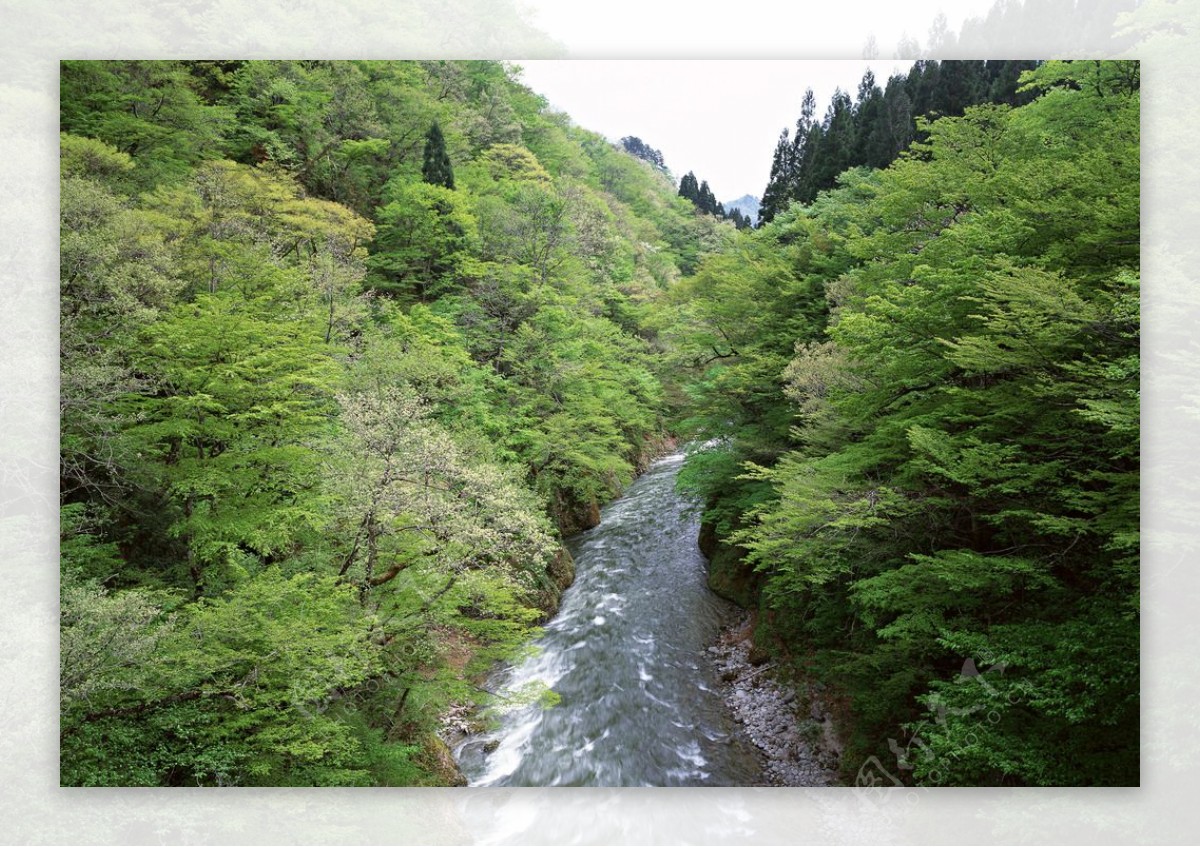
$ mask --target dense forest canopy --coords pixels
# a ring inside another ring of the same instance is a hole
[[[434,731],[450,705],[486,698],[474,685],[481,670],[519,646],[554,608],[572,569],[560,537],[595,522],[597,512],[659,449],[667,409],[656,303],[678,277],[733,233],[693,213],[664,173],[570,123],[495,62],[65,62],[62,67],[62,388],[63,782],[74,784],[408,784],[451,779]]]
[[[851,770],[874,755],[899,779],[930,784],[1137,784],[1138,765],[1139,68],[1135,62],[1048,62],[1023,73],[1017,93],[1027,103],[995,102],[968,107],[961,116],[917,121],[920,138],[887,169],[851,168],[810,203],[795,202],[731,249],[710,256],[670,293],[684,321],[671,330],[677,356],[700,365],[682,431],[717,443],[688,462],[685,482],[704,497],[713,586],[761,611],[759,629],[798,670],[833,686],[844,701],[851,742],[843,766]]]
[[[674,434],[709,446],[689,457],[683,483],[702,499],[712,587],[759,611],[757,638],[797,675],[821,680],[843,703],[847,780],[867,756],[894,763],[898,780],[932,784],[1125,784],[1136,782],[1138,738],[1138,65],[1129,62],[923,63],[906,77],[836,97],[823,123],[807,100],[800,133],[782,140],[759,230],[724,209],[692,172],[675,185],[661,152],[632,135],[615,144],[572,124],[500,62],[64,61],[61,76],[61,781],[74,785],[444,785],[458,778],[438,733],[466,706],[496,702],[480,681],[495,662],[512,657],[553,612],[573,570],[561,538],[586,527]],[[518,696],[551,704],[555,693],[534,687]]]
[[[923,121],[962,114],[967,107],[984,103],[1018,105],[1033,99],[1030,90],[1018,90],[1019,74],[1036,66],[1034,61],[1011,60],[989,61],[977,60],[935,61],[922,59],[914,62],[907,74],[895,74],[882,87],[868,68],[853,97],[837,89],[822,118],[818,119],[816,100],[811,88],[806,91],[792,135],[786,127],[778,140],[758,217],[760,222],[768,222],[793,202],[812,203],[820,192],[835,188],[838,176],[851,167],[885,168],[913,144],[926,138]]]

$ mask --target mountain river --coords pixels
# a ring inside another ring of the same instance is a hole
[[[762,760],[720,696],[713,663],[706,654],[732,607],[706,588],[706,560],[697,545],[698,514],[691,500],[674,492],[674,482],[685,457],[676,453],[656,461],[621,497],[602,510],[600,524],[566,542],[575,559],[576,580],[563,596],[559,614],[546,625],[529,658],[495,674],[488,687],[501,693],[528,690],[531,684],[545,684],[562,698],[557,705],[528,704],[500,712],[494,729],[465,738],[454,750],[460,768],[472,786],[669,786],[762,784]]]

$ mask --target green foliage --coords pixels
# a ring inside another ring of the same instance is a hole
[[[141,165],[134,173],[135,183],[142,188],[183,178],[194,163],[223,153],[223,134],[231,125],[229,109],[203,101],[196,82],[185,63],[174,61],[62,61],[60,86],[61,100],[60,122],[62,131],[101,141],[130,156]]]
[[[174,273],[173,248],[149,215],[132,207],[107,182],[120,184],[133,167],[129,157],[100,142],[63,135],[60,199],[60,360],[60,478],[64,496],[80,490],[94,497],[109,496],[131,464],[119,434],[131,422],[112,407],[115,399],[144,387],[145,379],[130,366],[129,353],[133,336],[173,303],[181,287]]]
[[[127,684],[111,671],[86,686],[64,712],[64,783],[127,784],[122,761],[140,761],[142,777],[130,781],[146,785],[145,776],[175,784],[362,784],[355,737],[336,716],[322,711],[322,701],[335,691],[361,683],[375,670],[377,652],[359,622],[360,611],[352,588],[310,574],[284,578],[274,569],[246,582],[220,600],[205,600],[184,609],[165,632],[162,626],[146,635],[100,640],[94,632],[79,632],[83,625],[93,628],[121,614],[123,630],[144,630],[155,609],[144,607],[131,615],[126,607],[138,596],[128,591],[117,600],[93,595],[90,605],[101,604],[101,615],[73,613],[64,619],[64,632],[88,644],[117,642],[103,673],[117,659],[132,665],[129,654],[137,651],[136,684]],[[153,653],[145,645],[153,637]]]
[[[846,171],[838,187],[739,240],[738,252],[711,258],[682,286],[680,334],[695,345],[690,426],[702,437],[724,437],[718,449],[696,454],[682,478],[707,496],[706,521],[760,574],[764,629],[848,699],[852,715],[847,774],[869,754],[895,762],[901,778],[924,784],[1129,784],[1137,782],[1138,291],[1138,79],[1136,62],[1049,62],[1021,77],[1026,91],[1041,93],[1026,104],[967,107],[961,117],[919,122],[921,141],[883,172]],[[943,74],[915,92],[914,103],[961,97]],[[952,673],[988,663],[997,673]],[[860,110],[876,96],[865,83]]]
[[[587,525],[661,442],[663,392],[656,305],[684,261],[723,236],[676,203],[670,181],[554,112],[498,62],[64,62],[62,77],[62,357],[63,783],[77,785],[301,785],[444,784],[451,780],[437,734],[448,708],[485,702],[482,675],[518,651],[558,602],[560,535]]]
[[[92,178],[103,181],[114,180],[133,169],[134,165],[131,157],[98,140],[72,135],[63,131],[60,135],[60,175],[64,178]]]
[[[139,422],[126,431],[142,453],[158,460],[162,480],[181,508],[170,532],[186,543],[189,574],[199,590],[209,566],[240,570],[243,550],[267,556],[286,550],[323,522],[319,508],[299,493],[313,486],[317,460],[309,444],[325,429],[334,369],[318,334],[295,324],[272,320],[232,295],[204,295],[178,308],[145,332],[135,362],[163,388],[157,395],[137,398],[130,412]]]
[[[132,590],[111,594],[94,579],[83,576],[98,562],[109,565],[116,557],[111,545],[98,545],[86,538],[68,536],[64,541],[64,565],[60,588],[60,614],[62,631],[60,646],[60,695],[64,711],[69,715],[110,698],[139,693],[150,681],[159,641],[174,630],[175,622],[161,607],[164,599],[146,591]],[[79,511],[68,509],[68,520],[77,516]]]
[[[926,784],[1118,784],[1136,781],[1138,705],[1138,64],[1130,62],[920,62],[882,88],[868,75],[854,98],[839,92],[822,121],[811,96],[777,148],[760,230],[729,226],[707,186],[688,173],[678,193],[653,149],[625,140],[639,158],[573,125],[496,62],[70,62],[62,63],[62,781],[80,785],[348,785],[445,783],[433,737],[447,708],[484,699],[475,684],[494,662],[513,655],[557,601],[556,535],[588,525],[653,452],[667,417],[696,445],[679,482],[704,498],[706,530],[724,543],[722,580],[761,603],[763,630],[844,698],[852,715],[848,756],[894,756],[903,779]],[[744,553],[749,574],[734,574],[729,551]]]
[[[760,223],[767,223],[785,211],[791,202],[811,204],[820,192],[834,188],[843,172],[853,167],[885,168],[904,154],[913,142],[925,139],[929,121],[940,116],[960,116],[967,108],[986,103],[1016,104],[1027,101],[1021,93],[1030,86],[1017,87],[1019,73],[1038,67],[1033,61],[922,60],[915,62],[906,75],[892,75],[882,91],[868,68],[853,100],[841,90],[835,92],[823,120],[816,119],[816,101],[811,88],[806,93],[793,135],[785,127],[778,142],[759,214]]]
[[[94,579],[103,581],[109,579],[121,569],[121,558],[116,543],[101,541],[95,519],[89,519],[87,506],[81,502],[62,505],[60,512],[60,535],[59,540],[60,562],[63,569],[83,579]]]
[[[378,228],[369,264],[373,273],[372,286],[378,291],[404,299],[414,297],[422,302],[458,290],[470,259],[470,237],[476,227],[467,198],[442,184],[418,183],[401,183],[384,190],[388,203],[377,211]]]
[[[451,162],[445,147],[445,142],[440,128],[435,120],[426,135],[423,155],[422,174],[425,183],[441,186],[448,189],[454,189],[454,178]]]

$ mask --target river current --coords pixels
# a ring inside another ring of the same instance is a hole
[[[530,657],[497,674],[488,687],[501,692],[528,691],[532,683],[548,686],[562,699],[556,706],[530,704],[501,713],[493,730],[468,737],[454,750],[459,766],[472,786],[665,786],[762,784],[761,762],[724,703],[705,650],[715,639],[730,605],[706,588],[706,560],[697,545],[698,519],[693,503],[673,489],[684,455],[677,454],[658,460],[618,499],[602,510],[600,524],[566,542],[575,559],[576,580],[564,594],[558,615],[547,624]]]

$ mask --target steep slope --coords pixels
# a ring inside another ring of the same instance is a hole
[[[1047,62],[1020,77],[1026,105],[987,104],[922,125],[926,139],[884,170],[850,169],[810,204],[793,203],[729,250],[710,257],[671,294],[681,308],[671,335],[692,374],[690,416],[680,427],[709,446],[691,458],[682,476],[706,501],[702,542],[713,556],[712,587],[757,611],[757,641],[795,674],[824,685],[850,741],[842,765],[845,779],[933,785],[1136,785],[1139,777],[1138,507],[1139,485],[1139,65],[1117,62]]]
[[[434,733],[448,708],[487,698],[475,684],[481,672],[522,644],[572,578],[561,536],[586,526],[659,448],[676,390],[664,381],[655,307],[673,281],[731,235],[732,227],[696,215],[661,172],[572,123],[517,81],[515,69],[494,62],[262,61],[72,62],[62,63],[62,247],[63,781],[67,784],[410,784],[453,780]]]

